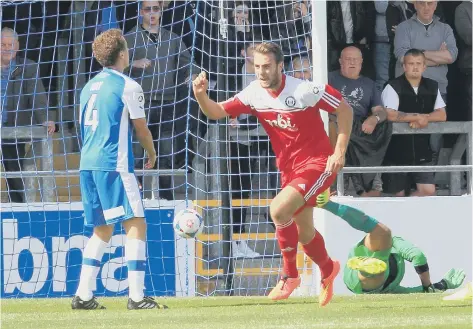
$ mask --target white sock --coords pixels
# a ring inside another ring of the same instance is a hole
[[[146,242],[136,239],[128,239],[125,245],[125,254],[127,262],[128,270],[129,296],[133,301],[137,302],[141,301],[144,297],[144,286],[146,263]]]
[[[93,298],[93,293],[96,289],[96,278],[98,273],[100,269],[100,265],[106,246],[107,248],[108,243],[102,240],[97,236],[93,235],[89,240],[84,250],[83,255],[83,261],[80,278],[79,286],[76,293],[82,300],[87,301]]]

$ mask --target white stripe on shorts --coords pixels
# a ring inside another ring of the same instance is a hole
[[[110,208],[112,209],[103,210],[103,213],[105,220],[111,220],[125,215],[125,211],[123,206],[118,206],[120,207]]]
[[[320,189],[320,187],[322,187],[328,177],[330,177],[332,173],[326,171],[320,176],[316,182],[306,194],[304,197],[305,201],[308,201],[313,195],[317,193],[318,189]]]
[[[120,174],[128,200],[133,211],[134,217],[144,217],[144,212],[142,200],[136,177],[133,173],[120,172]]]

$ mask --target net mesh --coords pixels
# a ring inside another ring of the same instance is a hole
[[[192,93],[190,79],[202,70],[208,72],[210,98],[219,101],[225,100],[244,88],[255,78],[252,68],[253,46],[264,40],[280,43],[285,55],[285,73],[310,80],[311,69],[311,9],[309,1],[158,1],[141,3],[134,1],[16,1],[2,2],[2,26],[15,30],[20,49],[10,67],[9,79],[2,78],[2,86],[6,86],[2,99],[2,283],[4,297],[48,297],[73,295],[77,286],[81,261],[81,253],[92,231],[84,229],[78,173],[80,145],[78,118],[79,95],[83,86],[102,69],[92,56],[92,43],[96,35],[110,28],[122,28],[128,42],[131,64],[125,73],[141,84],[145,94],[145,111],[158,155],[156,170],[143,171],[143,152],[138,143],[134,144],[137,173],[147,208],[148,234],[148,266],[146,280],[147,293],[151,295],[210,295],[217,294],[262,295],[275,285],[281,260],[268,209],[269,201],[277,192],[280,184],[273,153],[267,136],[253,117],[243,116],[227,121],[210,121],[200,112]],[[112,296],[127,294],[126,268],[123,256],[124,233],[119,226],[103,259],[98,279],[98,295]],[[175,239],[171,224],[175,211],[192,205],[203,214],[206,227],[196,240]],[[311,266],[300,253],[297,260],[301,271],[311,271]],[[10,32],[3,29],[2,38]]]

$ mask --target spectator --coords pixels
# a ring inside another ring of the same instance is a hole
[[[292,71],[291,75],[295,77],[296,78],[306,80],[311,80],[312,78],[312,70],[309,57],[305,56],[295,56],[292,61],[290,71]]]
[[[389,4],[386,10],[386,26],[389,39],[390,46],[389,69],[389,81],[395,77],[396,57],[394,53],[394,42],[396,29],[399,24],[404,21],[411,18],[415,14],[415,10],[414,5],[407,1],[389,1]],[[384,83],[382,87],[384,90]]]
[[[338,71],[330,72],[328,80],[329,84],[338,89],[346,100],[352,107],[354,112],[353,127],[347,151],[346,164],[353,166],[378,166],[382,164],[386,150],[388,146],[391,134],[390,126],[384,123],[387,117],[387,113],[382,106],[380,93],[376,86],[374,81],[361,75],[363,59],[361,51],[357,47],[349,46],[344,49],[339,60],[341,69]],[[382,189],[381,175],[373,173],[364,174],[348,174],[352,181],[358,195],[366,197],[380,196]],[[345,185],[349,184],[347,178]]]
[[[6,27],[1,30],[1,50],[0,54],[1,70],[1,123],[3,127],[18,127],[35,125],[44,125],[48,127],[48,133],[51,134],[55,131],[55,125],[53,121],[48,121],[48,113],[47,115],[48,104],[47,97],[43,85],[40,79],[37,75],[38,69],[37,63],[17,55],[19,48],[18,36],[15,31]],[[21,140],[11,139],[9,140],[2,140],[1,146],[3,165],[6,172],[21,172],[24,159],[26,155],[26,140]],[[7,186],[10,202],[25,202],[24,191],[24,186],[22,178],[7,178]]]
[[[162,169],[173,169],[185,166],[185,158],[187,102],[188,87],[187,83],[190,78],[190,72],[192,63],[190,54],[180,37],[164,28],[160,24],[162,9],[162,1],[142,1],[140,5],[140,14],[142,18],[142,24],[137,26],[125,36],[130,50],[131,65],[129,69],[130,76],[140,83],[145,95],[145,111],[147,115],[149,128],[152,133],[158,155],[157,168]],[[173,196],[171,189],[172,177],[162,175],[158,178],[160,183],[159,192],[160,198],[172,200]],[[142,158],[139,162],[139,167],[142,168],[143,164]]]
[[[466,105],[466,115],[463,117],[468,121],[472,121],[472,5],[471,1],[464,1],[455,9],[455,25],[458,36],[459,34],[460,54],[458,62],[458,66],[464,77],[464,86]]]
[[[375,77],[376,75],[375,81],[377,89],[381,92],[385,84],[389,79],[389,69],[391,53],[391,47],[390,43],[386,13],[390,1],[386,0],[373,1],[376,11],[374,46],[374,53]]]
[[[230,137],[229,147],[230,155],[230,183],[232,199],[249,199],[252,188],[252,174],[251,148],[258,148],[257,142],[252,142],[248,132],[249,130],[260,129],[257,120],[253,117],[243,114],[238,117],[230,120],[230,126],[233,131]],[[258,40],[256,41],[249,41],[245,43],[245,46],[241,53],[245,61],[242,67],[242,73],[243,89],[256,79],[253,60],[253,55],[254,47],[262,41]],[[234,234],[245,233],[245,223],[247,215],[247,207],[232,207],[233,229]],[[261,255],[249,247],[245,240],[236,240],[232,242],[232,253],[233,257],[255,258]],[[261,131],[262,135],[266,136],[265,132]]]
[[[341,0],[343,1],[327,1],[327,24],[328,68],[329,72],[337,70],[340,68],[338,60],[343,49],[349,45],[356,45],[360,47],[365,63],[361,74],[374,79],[374,74],[372,64],[372,57],[370,45],[374,37],[375,12],[372,2]]]
[[[434,80],[438,82],[442,97],[446,103],[447,80],[448,64],[452,63],[456,60],[458,52],[454,35],[451,27],[447,24],[440,22],[440,19],[434,13],[437,7],[437,1],[415,1],[414,4],[416,12],[411,18],[399,24],[396,29],[394,44],[394,52],[397,59],[396,76],[400,76],[403,72],[403,57],[408,50],[413,48],[423,50],[425,55],[427,68],[423,76]]]
[[[396,122],[408,122],[411,128],[417,129],[426,127],[429,122],[446,121],[445,103],[442,97],[438,82],[423,76],[426,69],[427,59],[422,50],[412,49],[403,54],[403,63],[404,73],[399,77],[388,82],[382,94],[382,101],[388,113],[388,120]],[[386,165],[431,165],[433,153],[429,141],[429,135],[421,134],[419,135],[396,135],[392,137],[385,159]],[[435,195],[434,173],[429,172],[421,173],[406,173],[384,174],[383,179],[387,192],[402,196],[409,195],[411,191],[411,183],[416,183],[416,191],[412,192],[411,196],[426,196]]]
[[[413,48],[423,50],[425,55],[427,68],[424,74],[425,77],[435,80],[439,83],[439,88],[443,99],[447,104],[447,87],[448,83],[447,79],[448,65],[452,63],[456,60],[458,52],[454,35],[451,27],[447,24],[440,22],[440,19],[434,13],[437,7],[437,1],[414,1],[416,12],[411,18],[403,22],[396,28],[394,52],[397,59],[396,76],[402,75],[402,70],[403,56],[408,50]],[[433,161],[435,165],[438,160],[438,156],[442,142],[442,135],[436,134],[431,136],[431,147],[433,151]]]
[[[310,45],[311,17],[310,10],[310,6],[307,1],[303,0],[298,1],[285,1],[281,2],[281,5],[277,5],[273,16],[271,16],[271,23],[270,38],[271,40],[280,44],[285,55],[285,62],[287,66],[290,63],[292,54],[303,52],[307,52]]]

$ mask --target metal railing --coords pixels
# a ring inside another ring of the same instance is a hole
[[[350,173],[372,173],[407,172],[451,172],[449,188],[451,195],[457,195],[461,194],[461,172],[467,172],[467,189],[471,194],[472,180],[472,122],[431,122],[426,128],[418,129],[414,129],[410,128],[408,123],[401,123],[395,122],[393,125],[393,134],[460,134],[454,146],[449,161],[451,165],[427,166],[393,166],[363,167],[346,167],[337,175],[337,193],[342,196],[344,192],[343,175]],[[259,129],[244,131],[245,136],[250,136],[255,137],[266,136],[266,134]],[[230,129],[229,136],[236,137],[242,133],[234,129]],[[466,152],[467,158],[467,165],[461,165],[462,156]]]
[[[47,202],[56,202],[55,181],[55,177],[68,177],[79,176],[80,171],[78,169],[62,170],[54,170],[53,157],[53,139],[51,135],[48,135],[46,127],[36,126],[27,126],[23,127],[1,127],[1,140],[20,141],[23,143],[35,143],[35,154],[39,160],[40,166],[40,170],[28,170],[17,172],[9,172],[1,171],[0,178],[16,178],[33,179],[40,178],[40,189],[42,196],[42,201]],[[156,170],[135,170],[135,174],[146,176],[168,175],[179,176],[185,176],[188,170],[182,169],[169,170],[163,169]],[[68,154],[59,154],[65,158]]]
[[[410,128],[408,123],[393,123],[393,134],[460,134],[453,148],[452,154],[450,156],[450,165],[426,166],[406,166],[352,167],[345,167],[337,176],[337,195],[344,195],[344,181],[343,176],[347,173],[384,173],[407,172],[451,172],[450,179],[450,195],[461,195],[461,172],[467,172],[467,189],[471,194],[472,180],[472,122],[432,122],[427,127],[420,129],[414,129]],[[460,165],[462,156],[466,152],[467,165]]]

